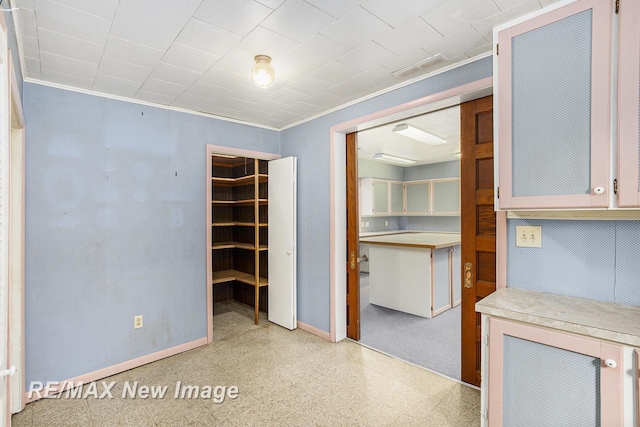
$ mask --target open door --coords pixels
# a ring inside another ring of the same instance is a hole
[[[347,191],[347,250],[348,258],[346,267],[347,279],[347,337],[357,341],[360,340],[360,299],[359,238],[358,191],[357,164],[357,140],[356,133],[350,133],[346,135],[346,169]]]
[[[297,328],[297,319],[296,306],[297,302],[296,289],[296,181],[297,163],[294,157],[269,161],[268,205],[268,225],[269,239],[268,262],[268,276],[269,280],[268,291],[268,319],[272,322],[291,330]]]
[[[475,310],[475,303],[496,290],[496,214],[494,210],[493,118],[493,100],[490,96],[461,104],[461,240],[462,262],[461,355],[461,380],[480,387],[481,345],[480,316]]]

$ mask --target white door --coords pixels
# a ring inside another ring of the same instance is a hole
[[[268,238],[269,242],[268,257],[268,317],[270,321],[291,330],[297,328],[296,299],[296,177],[297,162],[294,157],[269,161],[268,176]]]

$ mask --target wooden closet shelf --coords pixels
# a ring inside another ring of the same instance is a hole
[[[255,203],[255,199],[245,199],[243,200],[212,200],[212,204],[217,205],[244,205],[249,206],[254,204]],[[265,205],[269,202],[268,201],[267,199],[259,199],[258,201],[260,205]]]
[[[255,250],[256,248],[254,244],[250,243],[237,242],[231,241],[225,242],[214,242],[212,245],[212,249],[238,249]],[[260,245],[258,249],[260,251],[268,250],[268,247],[265,245]]]
[[[256,282],[255,275],[234,270],[225,270],[221,271],[213,271],[213,280],[212,284],[224,283],[231,281],[237,281],[251,285],[255,286]],[[267,279],[263,277],[259,277],[259,287],[263,287],[268,285]]]
[[[254,174],[235,178],[219,177],[212,177],[212,182],[217,185],[224,186],[234,186],[249,185],[253,185],[255,180],[255,176]],[[259,174],[258,179],[259,183],[263,183],[268,181],[268,174]]]

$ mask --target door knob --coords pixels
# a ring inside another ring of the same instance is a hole
[[[361,261],[368,262],[368,258],[367,255],[363,255],[362,257],[358,257],[357,260],[358,263],[363,262]]]

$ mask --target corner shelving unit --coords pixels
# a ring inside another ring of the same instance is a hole
[[[255,323],[258,324],[259,310],[267,312],[267,288],[268,214],[268,186],[267,161],[249,158],[214,154],[212,158],[212,201],[212,224],[212,279],[214,303],[226,300],[233,299],[254,307]]]

